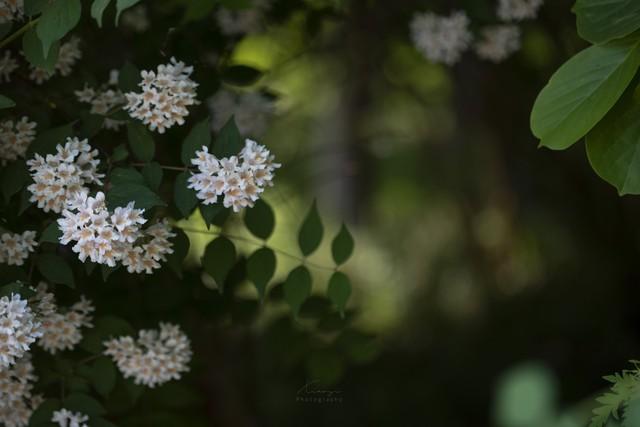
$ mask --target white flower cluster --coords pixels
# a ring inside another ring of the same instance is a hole
[[[497,25],[484,28],[481,33],[483,38],[475,45],[476,54],[481,58],[497,63],[501,62],[520,49],[520,40],[521,32],[519,27],[514,25]]]
[[[0,83],[5,82],[11,82],[11,75],[19,66],[17,60],[11,55],[11,51],[7,50],[2,58],[0,58]]]
[[[160,323],[159,330],[140,330],[137,340],[129,336],[115,338],[104,343],[106,348],[104,354],[112,357],[118,368],[126,378],[132,377],[135,383],[145,385],[152,388],[172,380],[181,378],[181,374],[189,370],[188,365],[192,356],[189,339],[181,330],[179,326],[166,323]]]
[[[190,77],[193,71],[193,67],[188,67],[182,62],[172,57],[169,64],[158,66],[156,71],[141,71],[142,82],[138,85],[142,88],[142,93],[130,92],[125,94],[127,101],[125,108],[133,118],[141,120],[150,130],[162,133],[176,124],[181,125],[185,123],[185,117],[189,115],[188,107],[197,104],[196,95],[197,84]]]
[[[0,237],[0,263],[5,263],[9,265],[14,265],[21,266],[28,257],[30,252],[34,252],[35,247],[39,244],[35,241],[36,231],[26,231],[21,234],[3,233]]]
[[[19,360],[25,356],[34,342],[43,335],[36,314],[28,305],[28,301],[17,294],[10,294],[12,295],[0,298],[0,374]],[[3,393],[0,389],[0,395]]]
[[[53,412],[51,422],[56,423],[60,427],[88,427],[87,421],[89,420],[88,415],[83,414],[79,412],[73,412],[63,408]]]
[[[24,12],[24,0],[0,0],[0,24],[22,19]]]
[[[88,258],[94,263],[103,264],[113,267],[119,262],[131,273],[150,273],[161,267],[159,261],[166,261],[166,255],[173,252],[172,244],[168,239],[175,236],[166,222],[160,222],[143,229],[139,227],[147,222],[143,215],[144,209],[134,209],[134,202],[129,203],[126,207],[117,207],[112,214],[106,207],[104,193],[98,192],[95,197],[90,197],[85,193],[77,193],[75,197],[69,200],[58,222],[62,235],[59,240],[63,244],[75,242],[72,250],[78,254],[79,259],[83,262]]]
[[[36,202],[38,207],[46,212],[51,211],[58,213],[62,211],[67,200],[78,192],[87,193],[87,185],[94,183],[102,185],[101,179],[105,175],[97,173],[97,168],[100,162],[97,157],[98,151],[91,148],[86,139],[82,140],[75,138],[67,138],[65,145],[58,145],[56,154],[43,157],[37,153],[33,159],[27,161],[34,183],[27,187],[32,194],[30,202]]]
[[[111,70],[109,82],[101,88],[97,89],[93,89],[86,84],[82,90],[74,92],[79,101],[91,105],[90,113],[104,116],[115,108],[124,104],[125,100],[123,93],[118,88],[118,70]],[[121,120],[115,120],[105,116],[102,128],[108,129],[117,131],[125,122]]]
[[[536,18],[539,9],[543,4],[543,0],[499,0],[497,11],[497,14],[500,19],[504,21],[519,21]]]
[[[235,212],[239,212],[242,208],[253,207],[254,202],[258,200],[265,187],[273,185],[274,171],[282,165],[273,162],[274,157],[266,147],[248,138],[239,155],[219,159],[214,155],[208,152],[208,148],[204,145],[201,151],[196,151],[196,158],[192,159],[191,163],[198,167],[199,172],[189,177],[189,188],[196,190],[197,196],[205,205],[217,203],[219,196],[224,196],[223,203],[224,207],[232,207]]]
[[[8,120],[0,123],[0,162],[4,165],[7,161],[11,161],[24,156],[29,146],[35,138],[36,134],[35,129],[37,125],[35,122],[30,122],[26,116],[21,119],[16,121]]]
[[[232,10],[222,7],[216,12],[216,20],[221,33],[226,36],[239,36],[257,32],[262,29],[262,23],[264,14],[270,6],[269,0],[253,0],[252,8],[241,10]]]
[[[42,337],[38,340],[38,344],[46,351],[52,354],[65,350],[72,350],[82,339],[82,327],[89,328],[93,327],[92,321],[93,319],[92,314],[94,307],[90,300],[83,297],[64,312],[59,311],[56,309],[46,314],[41,314],[41,323]],[[47,292],[45,286],[44,290],[38,290],[45,293],[50,296],[52,304],[56,304],[53,295]]]
[[[34,369],[31,359],[30,354],[27,353],[23,358],[10,368],[6,369],[0,369],[0,425],[7,427],[26,427],[33,412],[43,401],[41,396],[32,394],[33,388],[33,384],[37,379],[34,373]]]
[[[468,49],[472,40],[472,35],[469,29],[470,20],[464,12],[458,11],[452,13],[449,17],[437,15],[429,12],[416,14],[413,18],[410,26],[413,43],[420,52],[429,60],[438,63],[443,63],[449,65],[456,63],[460,58],[463,52]]]
[[[56,72],[63,76],[67,76],[72,73],[72,68],[82,56],[82,52],[80,49],[80,39],[76,37],[72,37],[68,42],[62,44],[59,49],[58,59],[53,71],[50,72],[41,68],[31,66],[31,72],[29,78],[39,84],[41,84],[54,76]]]
[[[246,93],[238,94],[224,89],[219,91],[209,99],[208,104],[210,110],[212,114],[212,129],[217,132],[223,127],[232,115],[233,115],[238,128],[242,134],[257,137],[261,136],[266,130],[269,120],[274,112],[274,103],[266,97],[258,93]]]

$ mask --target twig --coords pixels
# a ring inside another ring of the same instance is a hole
[[[166,165],[160,165],[161,168],[166,170],[183,171],[181,172],[187,171],[190,169],[187,167],[170,166]],[[144,163],[131,163],[132,166],[137,167],[144,167],[148,164]]]
[[[15,32],[4,39],[0,43],[0,49],[6,47],[10,43],[19,37],[34,26],[38,22],[40,18],[35,19],[28,22]]]

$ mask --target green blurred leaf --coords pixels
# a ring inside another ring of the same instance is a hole
[[[347,228],[345,224],[342,224],[341,229],[332,242],[332,254],[334,261],[336,265],[340,265],[347,261],[352,254],[354,247],[354,241],[352,236]]]
[[[43,54],[46,57],[50,50],[50,46],[55,42],[61,39],[78,24],[81,16],[81,4],[80,0],[59,0],[48,2],[44,7],[39,21],[36,27],[36,31],[38,36],[42,42]]]
[[[17,160],[12,162],[11,162],[6,166],[2,172],[2,192],[5,200],[8,202],[12,196],[19,192],[31,182],[32,182],[31,177],[27,168],[25,161],[21,160]]]
[[[56,284],[63,284],[74,289],[75,283],[72,270],[64,259],[64,258],[54,254],[40,254],[37,258],[37,267],[39,272],[50,282]]]
[[[188,188],[188,180],[190,175],[189,172],[181,172],[176,178],[174,185],[174,201],[181,215],[186,218],[189,217],[198,203],[196,192],[192,189]]]
[[[255,251],[247,260],[247,276],[254,284],[258,292],[260,299],[263,301],[267,285],[274,275],[276,268],[276,257],[273,251],[270,248],[264,247]]]
[[[96,400],[90,396],[80,393],[72,393],[63,400],[63,407],[73,412],[79,412],[91,416],[95,416],[104,415],[106,412],[103,406]]]
[[[33,16],[37,14],[41,13],[44,8],[49,1],[50,0],[24,0],[24,11],[27,16]]]
[[[117,27],[119,21],[120,15],[123,11],[135,5],[141,1],[139,0],[117,0],[116,7],[116,12],[115,23]]]
[[[180,277],[182,277],[182,264],[185,258],[188,253],[190,246],[190,242],[188,237],[183,230],[179,229],[175,229],[176,236],[173,240],[173,253],[169,255],[167,261],[170,268]]]
[[[51,420],[54,412],[62,408],[61,402],[57,399],[47,399],[38,406],[32,414],[29,420],[29,427],[42,427],[51,425]]]
[[[219,203],[215,204],[208,205],[200,204],[199,209],[208,229],[212,225],[222,226],[224,222],[228,216],[229,210],[223,207],[223,205]]]
[[[336,272],[331,277],[328,286],[327,295],[332,302],[338,309],[343,316],[349,298],[351,294],[351,284],[349,278],[344,273]]]
[[[46,154],[52,154],[56,152],[56,148],[57,144],[64,145],[67,138],[73,136],[73,126],[75,122],[71,123],[47,130],[41,133],[39,133],[33,143],[27,148],[27,158],[33,157],[34,152],[44,156]]]
[[[114,162],[119,162],[125,160],[129,155],[127,148],[125,144],[120,144],[114,148],[113,153],[111,159]]]
[[[156,162],[151,162],[146,165],[142,170],[142,174],[147,184],[153,191],[157,192],[159,189],[162,181],[163,173],[161,166]]]
[[[293,313],[297,317],[301,306],[307,298],[311,295],[312,283],[312,278],[307,268],[303,266],[299,266],[290,272],[284,284],[284,296],[285,300],[291,308]]]
[[[203,255],[202,264],[205,270],[216,282],[220,289],[224,287],[224,282],[236,261],[236,252],[234,244],[227,237],[220,236],[208,244]]]
[[[116,368],[113,362],[107,357],[100,357],[92,363],[89,370],[90,374],[89,381],[90,379],[91,384],[98,393],[103,396],[108,396],[115,387],[117,376]]]
[[[60,244],[59,239],[62,235],[61,231],[56,220],[54,220],[48,225],[42,233],[40,239],[40,243],[49,242],[47,243]]]
[[[127,134],[130,148],[135,157],[144,162],[150,162],[153,158],[155,151],[155,144],[152,135],[145,126],[139,123],[131,122],[127,124]]]
[[[94,327],[85,331],[82,340],[79,345],[79,347],[93,354],[100,354],[104,350],[103,345],[104,341],[122,336],[132,336],[136,333],[131,325],[124,319],[114,316],[103,316],[97,318],[94,322]]]
[[[136,66],[129,62],[125,62],[125,63],[119,73],[118,81],[118,85],[120,89],[123,93],[131,92],[135,92],[139,90],[139,84],[141,80],[140,72]]]
[[[133,168],[128,168],[120,167],[112,170],[109,178],[112,185],[132,184],[136,184],[145,185],[146,183],[145,178],[138,171]]]
[[[16,294],[20,295],[24,299],[29,298],[35,295],[35,291],[31,288],[23,283],[19,282],[14,282],[0,287],[0,297],[10,296],[12,294]]]
[[[626,36],[640,28],[640,3],[635,0],[578,0],[573,8],[577,18],[577,27],[579,35],[584,39],[594,44],[598,44]]]
[[[120,184],[113,184],[111,189],[107,192],[106,197],[107,204],[110,210],[114,209],[116,207],[124,207],[131,201],[135,202],[135,208],[142,209],[149,209],[156,206],[166,206],[163,200],[155,193],[145,185],[133,183],[122,183]]]
[[[223,127],[220,131],[216,139],[212,152],[217,158],[228,157],[239,154],[243,146],[243,140],[235,122],[235,118],[232,116]]]
[[[181,155],[182,162],[185,166],[190,167],[192,166],[191,159],[195,158],[195,152],[201,150],[205,145],[208,149],[211,144],[211,138],[209,118],[208,118],[196,124],[185,139],[182,146]]]
[[[302,225],[298,235],[298,240],[299,246],[304,256],[307,256],[314,252],[319,246],[322,240],[323,234],[323,227],[317,208],[317,204],[315,199]]]
[[[12,108],[13,107],[16,105],[14,101],[11,99],[3,95],[0,95],[0,109]]]
[[[99,27],[102,27],[102,19],[104,11],[111,1],[112,0],[93,0],[91,8],[91,15],[96,21]]]
[[[32,66],[39,68],[41,68],[49,72],[53,71],[58,59],[60,44],[58,41],[52,43],[46,55],[43,52],[43,46],[34,29],[31,29],[25,33],[22,39],[22,46],[25,57]]]
[[[640,64],[640,45],[638,41],[623,40],[590,47],[582,51],[567,61],[551,78],[536,100],[531,116],[531,125],[534,135],[540,139],[542,145],[552,149],[566,149],[580,139],[600,121],[621,96],[635,74]]]
[[[248,230],[257,237],[266,240],[271,236],[275,226],[275,217],[272,208],[265,202],[261,199],[258,199],[255,203],[254,207],[245,209],[244,222]]]
[[[183,16],[182,22],[187,23],[205,18],[209,16],[213,10],[218,0],[191,0],[187,3],[187,7]]]
[[[233,65],[225,68],[222,72],[221,79],[226,83],[237,86],[249,86],[257,82],[262,76],[263,72],[252,67],[244,65]]]

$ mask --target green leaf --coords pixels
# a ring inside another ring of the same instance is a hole
[[[103,406],[95,399],[85,394],[79,393],[74,393],[67,396],[63,401],[63,407],[73,412],[79,412],[91,416],[95,416],[104,415],[106,412]]]
[[[274,275],[276,268],[276,257],[273,251],[270,248],[264,247],[255,251],[247,260],[247,276],[254,284],[262,301],[264,299],[266,287]]]
[[[176,178],[174,186],[174,201],[181,215],[186,218],[189,217],[198,203],[195,191],[187,187],[188,185],[189,172],[180,172]]]
[[[327,296],[338,309],[343,316],[347,302],[351,294],[351,284],[348,277],[343,272],[335,272],[330,279],[327,290]]]
[[[311,208],[306,217],[299,232],[298,239],[299,246],[304,256],[307,256],[314,252],[320,245],[323,235],[323,227],[317,208],[317,204],[315,200],[312,204]]]
[[[202,216],[208,228],[212,225],[222,226],[224,222],[228,216],[229,210],[223,207],[223,205],[218,203],[219,204],[203,205],[204,204],[199,205],[199,209]]]
[[[94,327],[85,332],[82,340],[79,345],[79,347],[93,354],[100,354],[104,350],[103,345],[104,341],[123,336],[131,336],[135,334],[135,331],[132,327],[126,320],[113,316],[103,316],[97,318],[94,323]]]
[[[46,242],[50,243],[59,244],[59,238],[63,235],[58,225],[57,221],[54,220],[48,225],[42,233],[40,240],[40,243],[44,243]]]
[[[120,15],[124,10],[133,6],[140,2],[140,0],[117,0],[116,7],[116,16],[115,21],[116,27],[118,24]]]
[[[226,83],[237,86],[249,86],[257,82],[262,76],[263,72],[252,67],[244,65],[234,65],[225,68],[222,72],[221,79]]]
[[[33,16],[42,12],[49,0],[24,0],[24,11],[27,16]]]
[[[27,157],[32,157],[35,152],[42,155],[55,153],[57,144],[64,145],[67,138],[73,136],[73,126],[75,122],[73,122],[68,124],[47,130],[41,133],[39,133],[34,142],[29,147],[27,150]]]
[[[9,201],[12,196],[20,191],[31,182],[31,177],[28,171],[25,161],[21,160],[17,160],[8,164],[3,171],[2,176],[2,183],[1,183],[3,195],[6,201]]]
[[[119,73],[118,81],[118,85],[122,92],[126,93],[129,92],[135,92],[139,90],[139,84],[141,80],[140,72],[136,66],[129,62],[125,62],[125,63]]]
[[[42,11],[42,14],[36,28],[37,35],[42,42],[43,54],[46,57],[50,50],[51,45],[55,42],[61,39],[78,24],[81,16],[81,4],[80,0],[58,0],[48,2]]]
[[[150,133],[145,126],[139,123],[134,123],[132,122],[127,124],[127,131],[128,139],[131,150],[135,157],[144,162],[148,162],[152,160],[155,152],[155,143]]]
[[[234,244],[224,236],[220,236],[208,244],[203,255],[202,264],[205,270],[216,282],[221,290],[225,281],[236,261],[236,252]]]
[[[91,15],[97,22],[99,27],[102,27],[102,19],[104,11],[111,1],[112,0],[94,0],[91,7]]]
[[[587,135],[586,142],[587,155],[592,166],[599,176],[617,188],[620,195],[629,194],[640,194],[640,123],[637,118],[640,113],[640,101],[636,96],[636,99],[626,99],[621,102]]]
[[[211,138],[209,118],[208,118],[198,123],[193,127],[183,143],[181,153],[181,158],[184,165],[188,167],[192,166],[191,159],[195,158],[195,152],[203,149],[203,146],[210,147],[211,143]]]
[[[149,209],[156,206],[166,206],[163,200],[155,193],[144,184],[126,183],[117,185],[113,185],[106,195],[106,199],[109,209],[113,209],[116,207],[124,207],[131,201],[135,202],[135,208],[142,209]]]
[[[340,265],[347,261],[350,257],[353,251],[354,247],[354,241],[352,236],[348,230],[345,224],[342,224],[341,229],[332,242],[332,255],[336,265]]]
[[[307,298],[311,295],[312,283],[312,278],[307,268],[303,266],[300,266],[290,272],[284,284],[284,298],[291,308],[295,316],[297,317],[301,306]]]
[[[42,254],[37,256],[37,267],[39,272],[50,282],[56,284],[63,284],[74,289],[75,283],[72,270],[63,258],[54,254]]]
[[[635,0],[577,0],[573,10],[577,18],[577,27],[579,35],[584,39],[594,44],[598,44],[626,36],[640,28],[640,3]]]
[[[219,158],[237,155],[241,150],[243,146],[243,140],[238,129],[233,116],[232,116],[223,127],[220,131],[217,137],[212,151],[215,156]]]
[[[116,384],[117,375],[116,374],[116,368],[113,362],[108,357],[100,357],[91,364],[90,371],[90,375],[89,379],[95,390],[103,396],[108,396],[114,388]]]
[[[175,229],[174,231],[176,234],[175,238],[173,238],[173,252],[167,258],[167,262],[169,266],[178,276],[178,277],[182,278],[182,266],[183,262],[189,251],[190,246],[190,242],[188,237],[185,232],[180,229]]]
[[[245,210],[244,221],[245,225],[249,231],[257,237],[266,240],[271,236],[275,226],[275,217],[272,208],[265,202],[261,199],[257,199],[253,208],[249,208]]]
[[[109,178],[112,185],[131,184],[129,183],[144,185],[146,182],[144,177],[139,172],[132,168],[114,168]]]
[[[52,43],[47,54],[43,54],[43,46],[34,29],[31,29],[25,33],[22,39],[22,46],[25,57],[33,66],[44,69],[49,72],[53,71],[58,59],[60,44],[58,41]]]
[[[580,139],[600,121],[621,96],[635,74],[640,64],[640,50],[638,42],[623,41],[590,47],[577,54],[563,65],[551,78],[536,100],[531,117],[531,125],[534,135],[541,140],[541,145],[554,149],[566,149]]]
[[[4,109],[13,107],[16,105],[14,101],[11,99],[3,95],[0,95],[0,109]]]
[[[79,132],[81,138],[86,138],[90,139],[97,135],[101,130],[105,120],[105,116],[102,115],[92,114],[86,111],[82,111],[80,114],[81,120],[81,124]]]
[[[209,16],[213,10],[218,0],[191,0],[188,4],[182,19],[183,24],[191,22],[196,21]]]
[[[114,148],[113,153],[111,159],[114,162],[119,162],[125,160],[129,155],[128,151],[125,144],[120,144]]]
[[[47,399],[39,405],[31,415],[29,422],[29,427],[35,427],[48,426],[52,425],[51,420],[54,412],[62,408],[62,403],[57,399]]]
[[[0,298],[5,296],[9,297],[12,294],[16,294],[20,295],[24,299],[30,298],[35,295],[35,291],[28,286],[20,282],[14,282],[0,287]]]
[[[163,173],[161,166],[156,162],[151,162],[146,165],[142,170],[142,174],[148,186],[153,190],[157,192],[159,189],[162,181]]]

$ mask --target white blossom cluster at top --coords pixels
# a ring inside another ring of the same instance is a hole
[[[89,87],[86,83],[83,89],[79,91],[75,91],[75,95],[80,102],[86,103],[91,105],[90,113],[93,114],[105,116],[117,107],[125,104],[125,98],[123,94],[118,88],[118,82],[119,70],[111,70],[109,80],[107,84],[100,88],[96,89]],[[102,127],[108,129],[117,131],[125,122],[121,120],[116,120],[109,117],[105,117]]]
[[[24,157],[29,146],[35,138],[36,134],[35,128],[37,127],[37,123],[29,121],[28,117],[22,117],[19,121],[7,120],[0,123],[0,164],[5,165],[7,161],[11,161]]]
[[[232,156],[219,159],[208,151],[207,147],[203,146],[201,151],[196,151],[196,157],[190,162],[198,168],[198,173],[193,174],[189,179],[189,188],[196,190],[197,196],[205,205],[217,203],[218,197],[223,196],[223,206],[233,208],[234,212],[238,212],[243,208],[252,206],[266,187],[273,185],[274,171],[282,165],[274,162],[274,157],[266,147],[248,138],[238,156]]]
[[[268,122],[275,110],[273,101],[258,93],[249,92],[247,93],[235,93],[223,88],[208,100],[208,105],[212,115],[212,130],[219,131],[227,122],[232,115],[239,130],[244,135],[254,137],[262,136],[266,129]]]
[[[24,0],[0,0],[0,24],[22,19],[24,14]]]
[[[480,58],[494,62],[501,62],[520,49],[521,30],[510,22],[536,18],[539,9],[543,5],[543,0],[499,0],[497,10],[498,17],[507,24],[492,25],[481,29],[479,42],[473,43],[473,35],[470,30],[470,21],[465,12],[459,11],[452,12],[450,16],[443,16],[428,12],[415,14],[410,24],[411,37],[416,49],[432,62],[453,65],[459,61],[463,53],[473,46],[476,53]]]
[[[60,427],[90,427],[87,423],[89,420],[89,416],[85,414],[78,412],[73,412],[63,408],[53,412],[51,422],[56,423]]]
[[[26,231],[21,234],[7,233],[3,233],[0,237],[0,263],[4,263],[11,265],[21,266],[29,256],[29,253],[34,252],[35,248],[38,244],[35,239],[36,235],[36,231]]]
[[[100,162],[97,157],[98,151],[91,148],[86,139],[82,140],[75,138],[67,138],[65,145],[57,145],[56,154],[49,154],[44,157],[36,153],[34,158],[27,161],[34,183],[27,187],[32,194],[30,202],[36,202],[38,207],[46,212],[51,211],[59,214],[64,208],[67,200],[78,192],[85,193],[89,192],[86,186],[93,183],[102,185],[101,179],[105,176],[97,172],[97,168]]]
[[[135,383],[153,387],[175,379],[180,379],[182,373],[188,372],[192,353],[189,339],[176,324],[160,323],[159,330],[140,330],[137,340],[129,336],[118,337],[104,343],[106,348],[104,354],[112,357],[118,368],[126,378],[132,377]]]
[[[193,71],[193,67],[189,67],[172,57],[170,63],[158,66],[156,71],[141,71],[142,81],[138,84],[142,88],[142,93],[130,92],[125,94],[127,102],[125,108],[129,113],[131,117],[140,120],[152,130],[162,133],[175,125],[182,125],[189,113],[188,107],[197,104],[196,93],[197,84],[190,77]]]
[[[160,222],[143,229],[140,226],[147,222],[143,216],[144,210],[134,208],[134,202],[130,202],[126,207],[117,207],[112,214],[107,208],[104,193],[98,192],[94,198],[83,192],[79,192],[72,198],[67,201],[67,205],[62,213],[63,217],[57,220],[62,234],[59,241],[63,244],[74,243],[72,250],[78,254],[79,259],[83,262],[88,258],[93,262],[114,267],[120,262],[131,273],[152,273],[154,269],[160,268],[160,261],[166,261],[166,255],[173,252],[172,245],[168,239],[175,236],[167,222]]]

